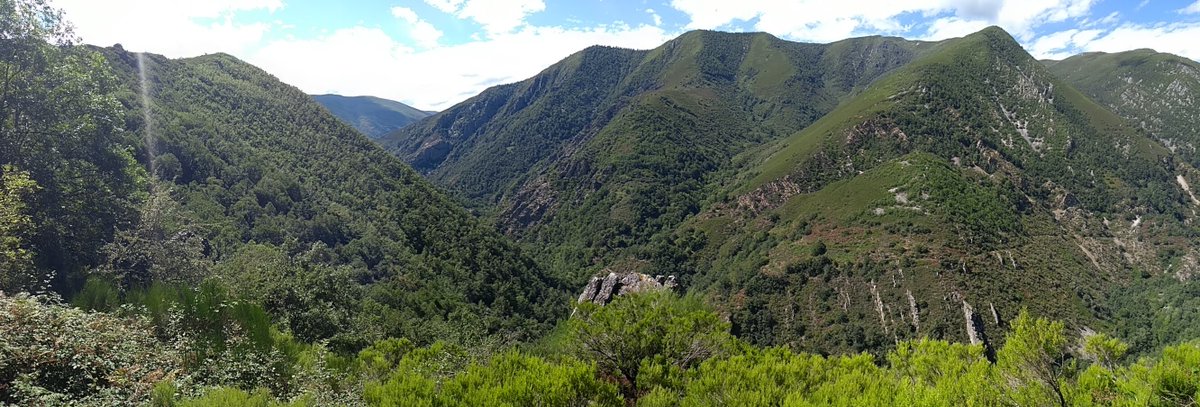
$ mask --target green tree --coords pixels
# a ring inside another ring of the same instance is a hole
[[[26,242],[33,250],[33,259],[44,279],[55,269],[60,285],[80,276],[79,272],[99,263],[98,247],[111,239],[112,231],[134,216],[134,205],[144,173],[134,160],[129,135],[124,132],[124,108],[114,96],[118,83],[104,58],[86,47],[76,46],[71,26],[47,0],[10,0],[0,3],[0,62],[0,164],[13,164],[25,171],[40,186],[26,201],[35,229]]]
[[[1009,383],[1013,387],[1008,392],[1010,398],[1019,405],[1042,405],[1052,401],[1065,407],[1067,403],[1064,387],[1068,377],[1073,374],[1074,365],[1067,352],[1067,339],[1062,322],[1032,317],[1027,310],[1023,310],[1011,324],[1012,330],[1006,338],[1005,344],[997,356],[997,363],[1005,383]]]
[[[668,291],[654,291],[621,296],[604,306],[588,303],[578,304],[577,312],[570,322],[582,359],[596,361],[602,373],[616,379],[626,400],[634,400],[660,382],[669,381],[675,376],[713,356],[720,354],[734,346],[734,339],[729,333],[729,324],[693,297],[681,298]],[[653,378],[640,378],[643,371],[653,373]]]
[[[1082,340],[1082,348],[1084,357],[1091,360],[1105,368],[1110,369],[1115,368],[1117,362],[1125,356],[1129,349],[1129,345],[1118,339],[1102,333],[1092,333],[1090,334],[1085,334]]]
[[[26,246],[25,240],[32,231],[33,226],[31,217],[26,212],[27,208],[24,199],[37,188],[37,184],[29,178],[28,173],[19,171],[14,166],[5,165],[0,168],[0,292],[17,292],[31,290],[38,281],[32,270],[32,254]]]
[[[174,283],[192,285],[200,283],[208,273],[212,263],[204,253],[206,244],[198,228],[165,186],[158,186],[152,193],[150,197],[143,205],[138,222],[133,229],[118,231],[113,242],[105,246],[104,251],[108,257],[107,263],[100,268],[101,274],[107,274],[126,287],[148,287],[152,282]]]

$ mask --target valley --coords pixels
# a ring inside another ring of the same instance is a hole
[[[377,97],[315,96],[230,53],[180,58],[81,44],[62,14],[42,0],[18,0],[0,7],[3,92],[0,101],[0,405],[966,405],[1190,405],[1200,398],[1200,242],[1196,119],[1200,67],[1194,60],[1146,49],[1038,61],[1010,32],[996,26],[939,42],[870,35],[819,44],[786,40],[771,34],[691,30],[650,49],[588,46],[518,82],[497,85],[434,113]]]

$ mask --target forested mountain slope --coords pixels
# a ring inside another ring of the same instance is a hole
[[[963,310],[971,304],[993,330],[1023,307],[1067,321],[1073,327],[1110,325],[1124,312],[1110,308],[1116,291],[1146,276],[1191,276],[1197,269],[1193,201],[1178,179],[1195,183],[1198,175],[1185,159],[1060,80],[997,27],[960,39],[927,44],[888,38],[858,38],[825,45],[790,43],[762,34],[688,33],[650,52],[592,47],[524,82],[495,88],[389,137],[390,147],[436,182],[495,209],[498,226],[532,246],[551,268],[581,285],[580,276],[604,268],[678,275],[686,288],[704,294],[731,315],[735,333],[756,342],[827,351],[886,348],[897,340],[926,336],[967,339]],[[574,84],[587,80],[591,103],[562,104]],[[582,111],[588,119],[537,121]],[[539,126],[575,124],[552,132]]]
[[[428,116],[434,113],[419,110],[400,102],[371,96],[360,96],[352,97],[330,94],[313,95],[313,99],[322,105],[337,117],[369,137],[373,139],[381,137]]]
[[[928,335],[966,338],[962,311],[968,303],[985,316],[986,326],[1002,326],[1020,307],[1063,319],[1076,326],[1102,324],[1115,318],[1107,303],[1108,291],[1145,275],[1166,273],[1188,275],[1196,271],[1192,200],[1176,182],[1177,175],[1195,179],[1195,170],[1158,143],[1054,77],[999,28],[991,28],[964,38],[946,41],[805,130],[779,142],[770,158],[745,170],[746,183],[731,188],[724,201],[691,221],[712,260],[694,282],[728,298],[737,328],[766,342],[826,342],[818,347],[875,347],[900,337]]]
[[[735,155],[803,128],[881,75],[909,61],[929,44],[884,37],[859,38],[826,45],[786,42],[766,34],[739,34],[693,31],[648,52],[594,46],[577,53],[528,80],[495,88],[388,137],[383,143],[438,183],[497,211],[501,229],[532,244],[555,270],[576,280],[624,255],[625,249],[647,245],[651,236],[698,212]]]
[[[562,313],[563,298],[555,282],[542,275],[540,268],[505,239],[482,225],[405,165],[333,117],[309,97],[256,68],[227,55],[219,54],[177,61],[148,56],[145,63],[154,128],[152,141],[159,177],[173,184],[183,210],[195,214],[217,257],[251,274],[257,271],[238,263],[264,255],[259,252],[274,250],[291,257],[304,256],[334,268],[316,272],[317,278],[330,278],[331,273],[366,286],[362,305],[344,304],[333,308],[362,309],[360,325],[329,327],[333,332],[358,331],[380,336],[419,337],[454,335],[456,330],[490,332],[500,329],[522,331]],[[133,83],[137,67],[135,55],[118,51],[108,52],[110,62]]]
[[[0,178],[0,405],[310,406],[477,405],[617,406],[740,405],[1188,405],[1200,398],[1195,207],[1186,185],[1197,172],[1176,154],[1052,76],[999,28],[936,44],[885,38],[854,39],[828,45],[786,43],[768,36],[695,32],[647,53],[598,48],[584,51],[642,56],[628,66],[645,89],[622,91],[604,109],[578,137],[537,139],[554,151],[487,149],[495,140],[521,144],[525,132],[442,133],[454,168],[481,159],[505,162],[511,172],[471,178],[508,233],[524,239],[520,248],[298,90],[227,54],[180,59],[75,45],[63,15],[44,0],[0,1]],[[657,283],[603,288],[591,300],[569,305],[563,289],[601,267],[674,274],[689,293],[676,293]],[[476,118],[490,130],[509,124]],[[545,98],[570,98],[550,87]],[[1116,332],[1131,344],[1090,329]]]
[[[1149,132],[1156,139],[1188,160],[1194,166],[1200,165],[1200,126],[1196,119],[1200,114],[1200,63],[1186,58],[1146,49],[1115,53],[1085,53],[1049,64],[1052,72],[1097,102]]]
[[[304,341],[331,340],[337,350],[355,350],[385,337],[518,339],[541,330],[567,311],[564,288],[512,243],[480,222],[400,161],[340,121],[301,91],[246,63],[223,54],[176,60],[114,48],[59,47],[33,37],[22,43],[6,42],[31,56],[11,63],[26,63],[30,79],[12,93],[3,113],[17,119],[7,122],[0,151],[5,199],[17,202],[5,207],[5,277],[0,290],[13,293],[46,285],[69,298],[93,275],[129,291],[162,283],[194,285],[206,280],[220,281],[239,296],[263,303],[276,321]]]

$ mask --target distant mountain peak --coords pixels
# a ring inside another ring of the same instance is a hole
[[[373,96],[345,96],[333,94],[313,95],[313,98],[337,117],[372,139],[376,139],[435,113],[417,109],[400,102]]]

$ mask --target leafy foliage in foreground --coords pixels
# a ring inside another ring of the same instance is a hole
[[[881,357],[867,353],[832,355],[797,353],[785,347],[756,348],[733,338],[714,312],[694,301],[663,292],[620,298],[562,326],[563,338],[537,347],[482,354],[441,341],[422,348],[407,340],[382,340],[349,359],[276,338],[276,349],[289,342],[299,350],[274,357],[294,367],[289,376],[262,376],[247,369],[260,362],[252,347],[196,365],[197,342],[185,340],[189,329],[157,334],[165,325],[137,310],[127,317],[77,310],[27,297],[0,298],[0,329],[21,329],[30,335],[0,337],[1,401],[24,403],[50,402],[83,405],[153,402],[158,406],[314,406],[337,405],[398,406],[472,406],[476,405],[605,406],[806,406],[1188,406],[1200,399],[1200,343],[1182,343],[1137,360],[1130,359],[1122,342],[1101,334],[1071,335],[1060,323],[1022,313],[1014,321],[994,364],[988,363],[982,347],[935,340],[904,341]],[[174,318],[225,326],[228,334],[245,338],[226,343],[252,342],[252,334],[229,328],[247,327],[245,319],[223,320],[218,313],[189,311],[187,295],[209,295],[201,291],[172,299]],[[624,347],[617,342],[597,347],[586,342],[591,335],[606,335],[634,343],[656,342],[643,335],[664,333],[660,346],[638,347],[635,353],[607,352]],[[101,322],[120,327],[105,334],[90,328]],[[29,325],[44,318],[58,323],[40,329]],[[620,320],[634,328],[589,323]],[[30,358],[77,362],[32,364]],[[227,375],[205,375],[205,371],[219,366]],[[628,366],[637,366],[637,376],[628,384]],[[694,333],[698,343],[670,333]],[[63,334],[48,335],[50,329],[72,327]],[[91,366],[80,372],[75,366]]]

